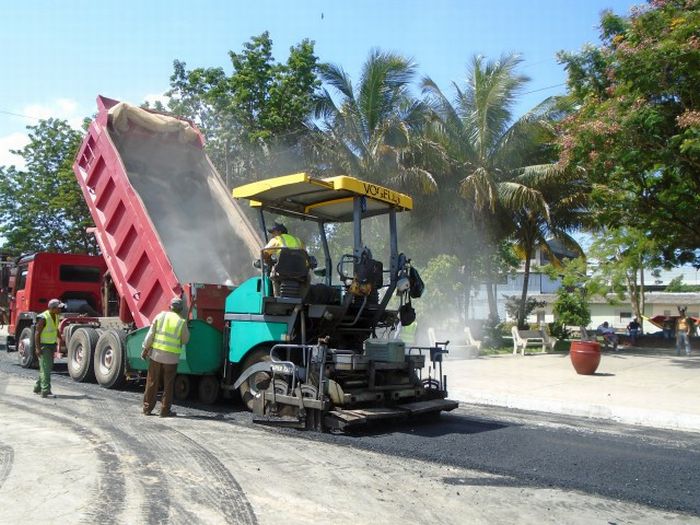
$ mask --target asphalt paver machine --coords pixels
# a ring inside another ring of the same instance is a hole
[[[258,210],[262,229],[266,236],[265,216],[284,216],[317,223],[319,240],[324,259],[319,266],[305,250],[280,248],[262,254],[256,265],[260,273],[239,286],[228,296],[225,308],[230,374],[246,405],[255,413],[257,421],[305,428],[342,430],[382,419],[398,419],[453,410],[458,403],[447,399],[446,378],[442,371],[442,359],[446,347],[407,347],[398,336],[399,310],[389,308],[391,297],[409,293],[411,274],[410,261],[398,248],[397,213],[413,209],[410,196],[348,176],[321,178],[302,173],[247,184],[233,190],[233,197],[247,200]],[[378,261],[363,241],[363,226],[370,217],[386,216],[389,248],[389,261]],[[333,265],[327,237],[341,223],[352,223],[353,248]],[[322,282],[311,283],[310,273],[322,278]]]

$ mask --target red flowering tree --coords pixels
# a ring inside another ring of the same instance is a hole
[[[560,52],[559,59],[567,67],[569,90],[579,109],[563,122],[560,137],[561,164],[585,167],[594,185],[593,203],[599,224],[612,227],[631,226],[654,238],[668,263],[693,262],[700,265],[700,132],[700,0],[655,0],[644,6],[633,8],[629,17],[622,17],[606,11],[601,18],[601,46],[589,46],[574,54]]]

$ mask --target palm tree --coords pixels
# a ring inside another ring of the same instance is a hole
[[[513,121],[512,108],[522,88],[529,79],[515,71],[522,61],[518,55],[510,54],[491,62],[477,55],[472,59],[464,88],[453,83],[455,94],[453,101],[449,99],[430,78],[423,78],[422,87],[433,113],[433,121],[427,134],[442,146],[451,163],[453,176],[451,182],[460,195],[472,204],[474,212],[472,221],[483,224],[485,234],[484,247],[493,254],[500,241],[509,237],[518,227],[518,214],[526,210],[551,225],[550,209],[540,187],[530,184],[537,175],[544,180],[552,177],[556,171],[549,162],[541,163],[551,136],[551,127],[547,122],[560,110],[550,99],[517,120]],[[487,285],[487,291],[491,316],[497,317],[496,300],[492,285]]]
[[[416,67],[414,62],[399,55],[374,49],[363,66],[358,84],[354,86],[346,72],[339,66],[331,64],[320,65],[320,76],[323,82],[335,92],[337,100],[324,87],[316,108],[316,117],[321,119],[318,129],[317,152],[321,171],[349,174],[377,182],[388,181],[404,185],[416,184],[428,192],[436,185],[431,173],[414,164],[413,160],[421,145],[418,130],[422,124],[425,106],[421,101],[414,100],[409,93],[410,84],[415,75]]]
[[[584,178],[580,177],[578,173],[568,173],[559,169],[557,164],[540,165],[534,170],[525,170],[518,180],[529,187],[538,190],[548,204],[546,215],[540,209],[524,206],[513,212],[514,231],[511,238],[515,241],[517,255],[524,260],[523,284],[517,321],[519,327],[524,328],[525,324],[527,295],[531,270],[531,259],[533,253],[538,246],[555,266],[561,263],[552,246],[555,240],[575,256],[583,256],[583,250],[569,232],[586,226],[588,215],[588,196],[590,189]]]

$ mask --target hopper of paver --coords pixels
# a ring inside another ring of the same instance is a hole
[[[224,183],[205,153],[203,136],[190,122],[148,111],[104,97],[98,97],[98,115],[92,123],[77,155],[74,170],[95,224],[94,232],[120,299],[120,319],[126,323],[133,322],[137,328],[147,326],[156,314],[167,307],[171,297],[183,295],[193,303],[192,316],[223,327],[223,319],[212,322],[211,309],[219,310],[219,305],[205,304],[222,301],[231,287],[250,275],[251,261],[260,255],[261,239],[229,194]]]

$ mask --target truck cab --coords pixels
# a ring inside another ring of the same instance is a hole
[[[102,310],[102,287],[106,266],[102,257],[76,254],[37,253],[17,259],[12,270],[8,285],[9,291],[9,313],[8,348],[14,346],[18,353],[19,363],[24,367],[31,367],[34,360],[32,331],[36,315],[46,310],[49,299],[57,298],[67,305],[63,314],[88,315],[98,315]]]

